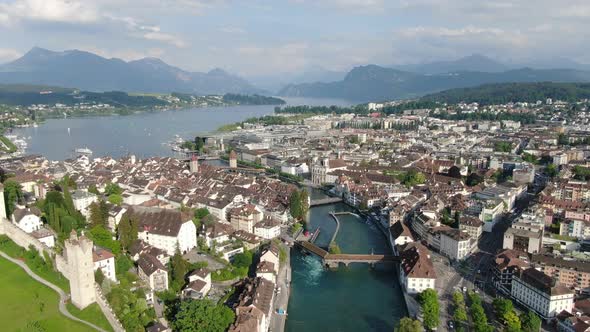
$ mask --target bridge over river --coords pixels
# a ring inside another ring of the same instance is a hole
[[[336,197],[325,197],[327,198],[315,199],[310,200],[310,207],[316,206],[325,205],[342,202],[343,201],[342,198]]]
[[[399,262],[399,257],[393,255],[371,254],[332,254],[314,244],[307,241],[296,241],[297,244],[306,251],[321,258],[324,266],[331,268],[337,268],[341,263],[347,266],[351,263],[367,263],[371,264],[382,263],[394,263]]]

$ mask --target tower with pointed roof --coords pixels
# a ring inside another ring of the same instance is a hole
[[[230,168],[237,168],[237,155],[235,151],[236,150],[231,150],[231,151],[229,155],[229,164]]]
[[[193,155],[191,158],[190,162],[189,167],[191,173],[198,173],[199,167],[198,160],[196,155]]]

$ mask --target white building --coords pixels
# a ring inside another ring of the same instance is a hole
[[[557,283],[549,276],[533,268],[529,268],[521,272],[520,276],[516,275],[513,277],[511,295],[516,301],[539,314],[545,320],[551,319],[564,310],[570,312],[572,311],[574,299],[574,292],[566,287]]]
[[[105,249],[98,247],[94,247],[93,253],[94,271],[100,269],[105,277],[106,278],[114,282],[117,282],[115,267],[115,258],[113,254],[109,251]]]
[[[475,248],[477,243],[476,239],[472,239],[470,235],[466,232],[455,229],[448,229],[450,230],[440,231],[440,253],[454,260],[462,260],[468,257]]]
[[[212,283],[211,280],[211,272],[204,268],[193,271],[188,277],[189,282],[182,292],[183,297],[186,298],[201,299],[207,296],[211,288]]]
[[[281,232],[280,223],[274,219],[269,217],[264,217],[262,221],[258,222],[254,227],[254,233],[255,235],[268,240],[279,237]]]
[[[31,208],[17,208],[13,213],[12,217],[12,221],[21,229],[28,234],[41,229],[43,225],[43,223],[40,217],[42,212],[36,207]]]
[[[89,206],[93,203],[99,201],[96,195],[87,191],[76,190],[71,193],[71,196],[76,210],[80,211],[85,217],[89,217]]]
[[[192,220],[192,215],[175,210],[154,208],[133,207],[129,209],[130,218],[135,218],[139,221],[138,238],[152,246],[164,250],[168,254],[172,256],[178,247],[181,253],[185,253],[197,246],[196,227]]]
[[[416,294],[428,289],[435,289],[436,273],[430,257],[430,252],[425,246],[418,242],[411,242],[399,248],[400,256],[400,284],[407,294]]]

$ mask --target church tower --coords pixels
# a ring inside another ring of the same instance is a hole
[[[93,258],[93,242],[83,235],[78,237],[76,231],[72,230],[69,239],[65,241],[65,246],[67,262],[69,269],[69,277],[72,303],[79,309],[83,309],[95,302],[95,298]]]
[[[237,155],[235,151],[236,150],[232,150],[229,155],[229,164],[230,168],[237,168]]]
[[[4,193],[4,187],[2,183],[0,183],[0,221],[7,219],[7,215],[5,202]]]
[[[198,160],[196,155],[193,155],[190,162],[189,167],[191,173],[198,173],[199,167]]]

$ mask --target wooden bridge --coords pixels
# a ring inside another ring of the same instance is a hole
[[[342,198],[336,197],[325,197],[327,198],[318,199],[314,199],[310,200],[310,206],[314,206],[325,205],[329,204],[342,202]]]
[[[305,241],[296,241],[297,244],[306,251],[321,258],[324,266],[331,268],[337,268],[341,264],[347,266],[351,263],[367,263],[371,264],[382,263],[394,263],[399,262],[399,257],[391,255],[371,254],[332,254],[312,243]]]

